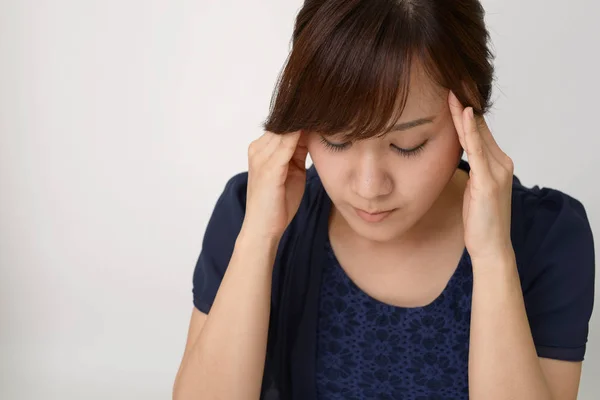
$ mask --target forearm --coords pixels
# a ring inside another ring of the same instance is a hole
[[[278,240],[261,240],[252,237],[250,231],[250,235],[240,234],[236,242],[234,251],[216,297],[201,332],[183,366],[174,398],[177,400],[196,399],[200,398],[208,400],[219,399],[258,399],[264,371],[269,320],[272,273]]]
[[[472,399],[499,400],[511,399],[548,400],[551,396],[541,368],[532,337],[525,309],[521,286],[515,260],[514,252],[511,251],[493,260],[473,260],[473,272],[474,280],[471,317],[469,367],[469,379],[470,395]]]

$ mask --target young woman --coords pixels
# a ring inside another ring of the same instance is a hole
[[[528,399],[576,399],[594,294],[594,245],[586,213],[580,201],[556,189],[523,186],[513,172],[513,162],[496,144],[483,116],[490,107],[493,67],[483,10],[478,0],[307,0],[297,18],[292,52],[282,76],[263,135],[248,147],[249,170],[229,179],[210,219],[194,274],[194,305],[186,348],[174,387],[174,399]],[[305,160],[309,152],[314,165],[305,170]]]

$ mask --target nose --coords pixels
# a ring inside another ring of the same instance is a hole
[[[388,195],[392,192],[393,188],[392,182],[389,176],[375,155],[370,155],[361,159],[357,167],[354,171],[354,175],[351,181],[351,189],[360,197],[369,201]]]

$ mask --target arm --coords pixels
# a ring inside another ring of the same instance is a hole
[[[232,257],[212,307],[196,339],[186,351],[175,383],[173,396],[174,400],[198,399],[201,392],[203,399],[259,399],[264,367],[270,306],[271,281],[272,271],[277,245],[276,241],[256,241],[242,231],[238,237]]]
[[[259,398],[263,381],[269,325],[272,276],[277,250],[285,230],[298,210],[306,185],[305,165],[307,153],[305,136],[299,131],[280,135],[267,132],[249,146],[249,170],[247,175],[240,174],[230,180],[215,207],[204,236],[203,247],[194,272],[194,303],[196,307],[184,356],[174,385],[173,396],[175,400],[199,399],[206,400],[224,399],[231,400]],[[243,199],[240,192],[246,192]]]
[[[473,399],[516,399],[565,400],[576,399],[577,395],[582,363],[538,358],[529,326],[515,260],[513,252],[492,260],[473,260],[474,282],[472,304],[469,364],[469,379],[470,393]]]
[[[538,215],[528,229],[527,237],[536,250],[535,257],[528,259],[527,272],[532,280],[526,283],[527,291],[524,295],[517,267],[511,232],[513,175],[514,167],[512,160],[500,149],[482,116],[475,116],[471,107],[465,108],[451,92],[449,98],[450,109],[461,145],[466,152],[471,165],[470,177],[465,192],[463,215],[466,245],[472,260],[474,281],[471,316],[471,330],[469,360],[469,390],[472,399],[521,399],[566,400],[576,398],[578,389],[582,357],[585,351],[588,324],[593,302],[594,262],[593,241],[588,221],[582,205],[574,199],[551,190],[532,192],[532,201]],[[574,361],[540,360],[538,353],[558,359],[568,359]]]

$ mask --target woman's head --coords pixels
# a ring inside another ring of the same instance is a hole
[[[389,240],[402,234],[423,217],[439,197],[454,174],[462,152],[448,106],[448,94],[451,89],[464,106],[472,106],[476,114],[483,114],[489,109],[493,75],[492,54],[488,47],[489,36],[484,23],[484,12],[478,0],[457,0],[451,2],[436,0],[307,0],[298,15],[293,36],[293,47],[274,94],[270,114],[263,125],[265,130],[280,134],[301,130],[308,136],[309,152],[325,188],[339,212],[353,229],[374,240]],[[369,223],[357,217],[354,207],[368,211],[396,210],[381,222]],[[396,125],[404,125],[401,130],[394,130]]]

